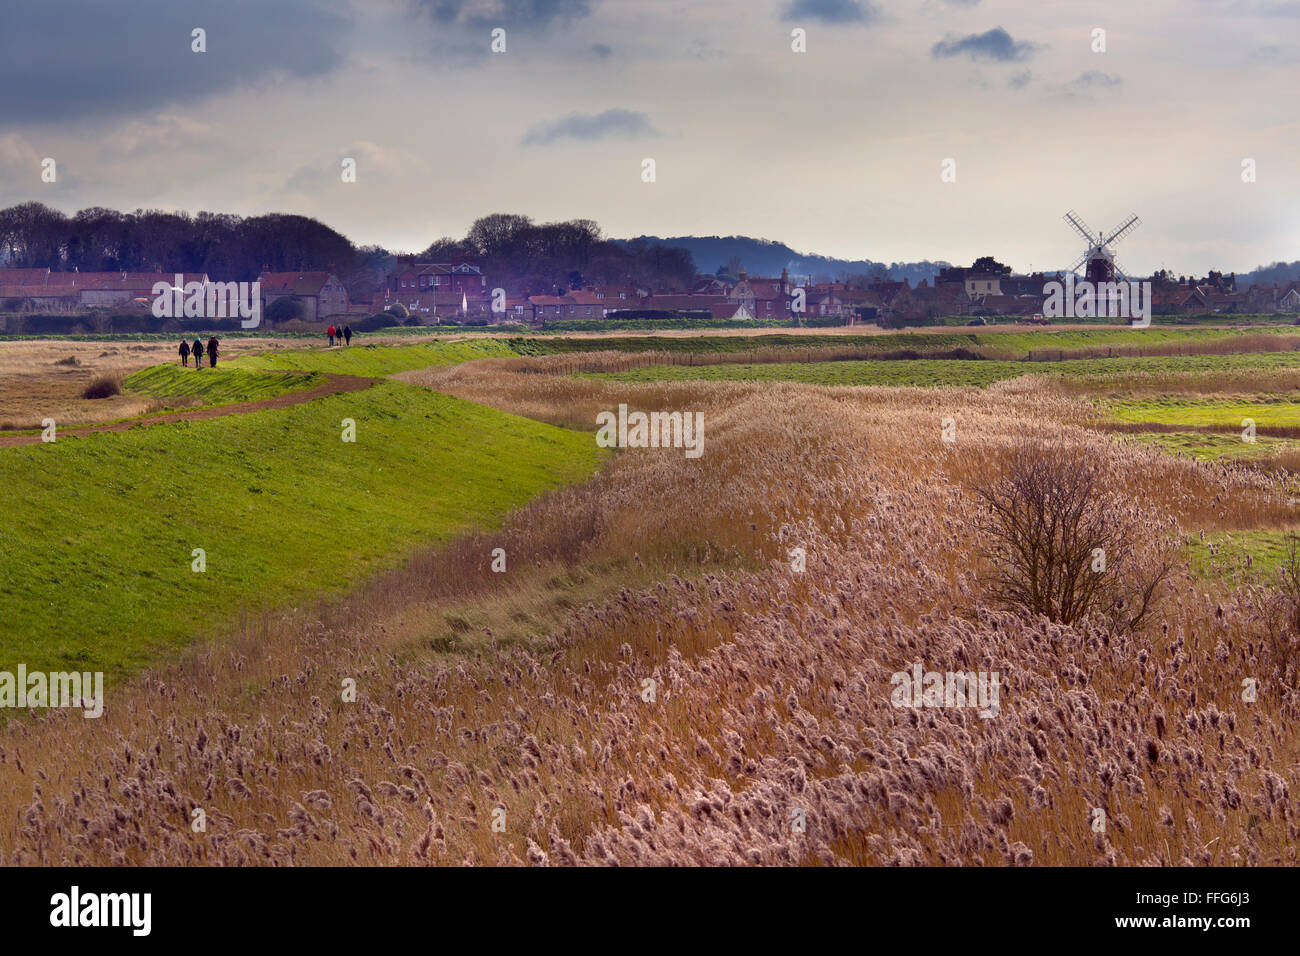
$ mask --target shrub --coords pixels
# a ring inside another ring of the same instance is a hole
[[[280,322],[303,318],[305,313],[304,307],[300,301],[288,296],[283,296],[276,299],[266,307],[263,316],[267,321]]]
[[[82,397],[86,399],[101,399],[121,394],[121,386],[118,378],[108,375],[102,375],[94,378],[85,388],[82,393]]]
[[[354,332],[373,332],[385,328],[391,328],[394,324],[393,317],[387,313],[381,312],[351,323]]]
[[[408,318],[409,314],[407,308],[400,303],[394,303],[385,310],[388,314],[392,315],[404,320]]]
[[[1087,452],[1027,443],[1016,448],[1009,466],[1001,476],[977,490],[984,506],[976,524],[983,543],[981,551],[991,570],[987,579],[996,602],[1043,616],[1056,623],[1073,624],[1093,613],[1101,613],[1120,628],[1138,628],[1153,607],[1161,585],[1173,568],[1172,545],[1147,527],[1130,504],[1104,488],[1101,461]]]
[[[80,363],[75,355],[71,355],[61,359],[57,360],[52,364],[59,366],[76,366]]]

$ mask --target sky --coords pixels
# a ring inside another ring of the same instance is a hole
[[[312,215],[360,243],[414,252],[492,212],[517,212],[541,221],[594,218],[609,236],[745,235],[783,241],[802,253],[882,261],[945,260],[962,265],[988,253],[1019,270],[1063,268],[1084,251],[1082,239],[1061,217],[1072,209],[1096,232],[1138,214],[1143,224],[1115,248],[1127,273],[1237,271],[1300,257],[1300,0],[439,0],[64,0],[7,0],[0,24],[0,206],[36,199],[70,213],[89,206]],[[41,180],[45,159],[54,159],[55,182]],[[355,162],[355,181],[344,181],[345,160]]]

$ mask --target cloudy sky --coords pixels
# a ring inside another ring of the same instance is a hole
[[[592,218],[611,236],[742,234],[784,241],[802,252],[890,261],[940,259],[963,263],[988,252],[1021,270],[1067,266],[1083,245],[1060,217],[1071,208],[1096,230],[1136,213],[1144,224],[1117,249],[1128,272],[1238,270],[1300,255],[1300,0],[362,0],[65,0],[7,0],[0,30],[0,205],[37,199],[69,212],[91,205],[257,213],[281,210],[315,216],[360,242],[414,251],[492,211],[523,212],[539,220]],[[41,182],[41,162],[56,161],[57,182]],[[194,28],[206,31],[206,53],[192,52]],[[342,182],[342,163],[356,161],[356,182]],[[505,53],[491,52],[496,28],[504,29]],[[643,182],[643,160],[655,160],[655,182]],[[1255,182],[1242,182],[1245,160],[1254,160]],[[795,30],[804,31],[807,52],[795,52]]]

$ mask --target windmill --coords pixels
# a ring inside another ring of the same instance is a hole
[[[1139,226],[1141,221],[1135,214],[1112,231],[1109,236],[1102,233],[1093,234],[1074,212],[1070,210],[1063,218],[1075,228],[1089,244],[1087,249],[1068,270],[1073,273],[1086,264],[1085,278],[1092,283],[1113,282],[1117,274],[1123,281],[1129,281],[1127,276],[1117,267],[1112,246]]]

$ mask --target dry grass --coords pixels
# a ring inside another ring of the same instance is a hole
[[[162,363],[178,362],[177,348],[181,337],[179,333],[174,341],[74,341],[54,339],[0,341],[0,431],[41,428],[42,419],[53,418],[60,427],[100,423],[144,414],[161,407],[157,401],[137,395],[124,394],[102,399],[84,399],[82,393],[95,378],[105,376],[121,379],[138,370]],[[233,338],[223,341],[223,356],[233,357],[244,352],[282,344],[285,340]]]
[[[671,450],[625,451],[593,482],[532,503],[505,530],[424,555],[338,603],[247,620],[229,640],[111,693],[102,720],[57,714],[12,724],[0,750],[0,843],[13,863],[177,864],[370,863],[1136,864],[1295,863],[1297,840],[1297,693],[1277,676],[1249,597],[1175,573],[1157,618],[1142,632],[1054,624],[987,607],[974,572],[976,488],[1025,440],[1051,440],[1101,457],[1114,493],[1128,496],[1149,529],[1226,527],[1296,516],[1267,476],[1166,458],[1154,450],[1111,443],[1083,427],[1090,409],[1029,382],[981,390],[847,389],[704,382],[631,386],[519,374],[487,362],[414,376],[466,397],[585,429],[612,403],[705,411],[705,455],[694,462]],[[919,660],[930,670],[997,670],[1003,678],[1000,715],[984,721],[968,709],[893,709],[889,676]],[[510,570],[492,574],[489,548],[506,547]],[[1259,680],[1259,701],[1242,702],[1242,679]],[[340,681],[356,678],[358,701],[340,701]],[[944,417],[957,420],[956,444],[939,440]],[[803,574],[786,559],[791,547],[807,549]],[[191,809],[206,811],[207,832],[191,832]],[[1088,826],[1098,806],[1110,822],[1101,835]],[[504,833],[490,828],[495,808],[505,809]],[[792,830],[793,812],[806,815],[806,833]]]

